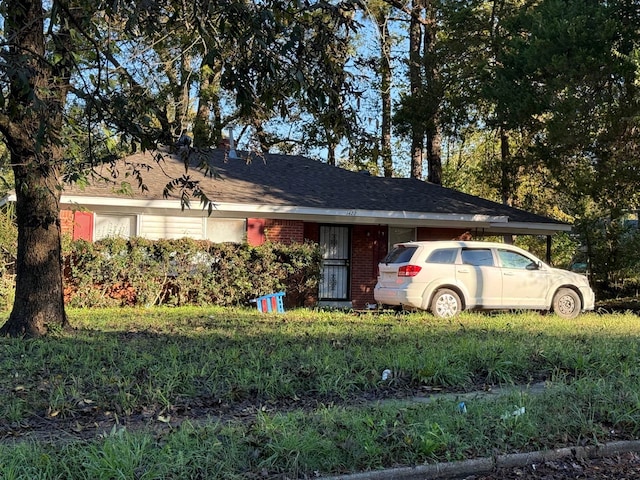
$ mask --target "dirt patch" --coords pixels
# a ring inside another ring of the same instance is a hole
[[[539,480],[571,480],[576,479],[631,480],[640,478],[640,455],[636,452],[627,452],[620,454],[603,458],[589,459],[582,459],[570,458],[511,468],[499,468],[490,474],[465,476],[463,480],[511,480],[516,479]]]

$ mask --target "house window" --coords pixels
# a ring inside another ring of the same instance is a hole
[[[94,241],[109,237],[120,237],[129,238],[136,235],[136,215],[121,215],[95,214],[95,225],[93,237]]]
[[[246,231],[246,221],[243,219],[220,219],[208,218],[206,226],[206,239],[212,242],[217,243],[229,242],[238,243],[244,243]]]
[[[416,228],[398,227],[389,227],[389,250],[396,243],[412,241],[416,240]]]
[[[153,240],[164,239],[177,239],[186,237],[200,240],[204,238],[204,218],[200,217],[177,216],[149,215],[145,214],[140,216],[140,236]]]

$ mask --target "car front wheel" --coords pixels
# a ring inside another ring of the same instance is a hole
[[[580,296],[573,290],[568,288],[561,288],[556,293],[553,300],[553,311],[559,316],[566,319],[572,319],[577,317],[581,311],[582,308]]]
[[[454,291],[450,289],[443,289],[436,292],[432,300],[430,309],[433,315],[440,318],[451,318],[458,314],[462,309],[462,304],[459,295]]]

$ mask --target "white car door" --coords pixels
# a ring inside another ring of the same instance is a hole
[[[504,307],[525,308],[546,308],[546,298],[549,287],[549,272],[537,260],[507,249],[497,248],[497,253],[500,263],[503,281],[502,295],[503,295],[502,303]]]
[[[463,283],[470,296],[468,307],[474,307],[493,308],[500,307],[502,303],[502,295],[503,283],[501,271],[496,265],[492,250],[489,248],[463,248],[461,252],[461,264],[456,265],[456,278],[459,282]]]

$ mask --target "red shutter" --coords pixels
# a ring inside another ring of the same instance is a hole
[[[94,220],[93,213],[87,212],[76,211],[75,213],[73,235],[73,240],[84,239],[82,240],[92,241],[93,237],[93,228]]]
[[[247,242],[249,245],[256,246],[263,244],[265,241],[265,219],[248,218],[247,221]]]

